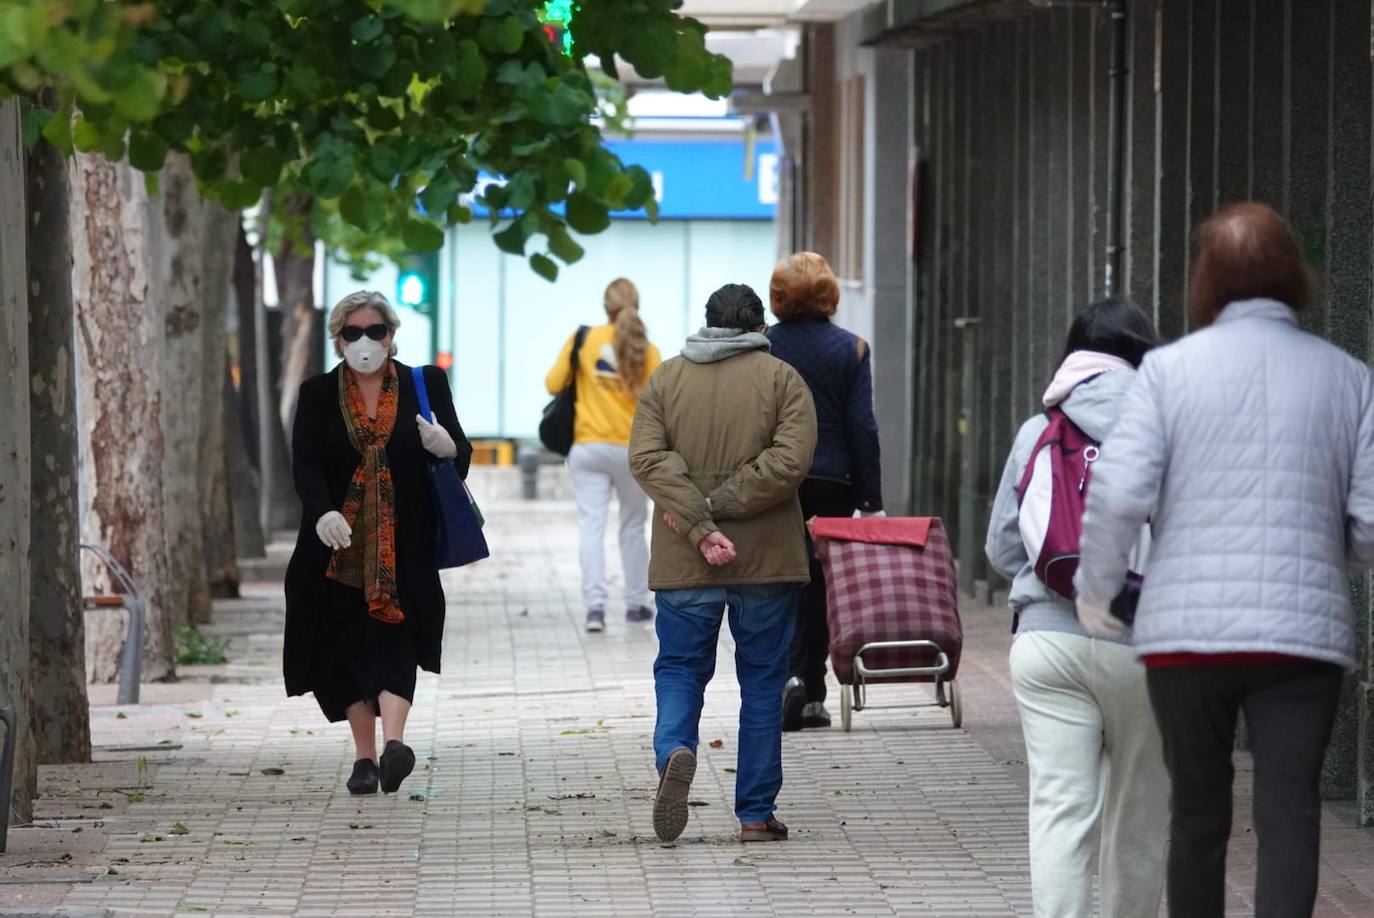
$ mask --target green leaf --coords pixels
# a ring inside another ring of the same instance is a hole
[[[169,834],[179,836],[188,835],[190,830],[181,822],[178,822],[173,825],[169,831]]]
[[[525,247],[528,237],[522,220],[515,220],[502,231],[493,234],[493,238],[500,250],[513,255],[524,255]]]
[[[159,196],[160,192],[160,185],[159,176],[155,173],[149,173],[144,174],[145,190],[147,195],[151,198],[155,198]]]
[[[367,156],[367,167],[369,172],[380,181],[389,185],[400,170],[401,154],[389,143],[379,141],[369,148]]]
[[[53,118],[55,113],[48,109],[26,103],[22,108],[21,119],[21,128],[23,143],[27,149],[32,150],[42,136],[47,125]]]
[[[356,69],[366,77],[379,80],[388,74],[397,61],[398,55],[392,43],[387,40],[379,42],[356,46],[351,49],[351,58]],[[406,82],[409,82],[409,74],[406,74]]]
[[[641,209],[646,203],[654,198],[654,189],[652,177],[643,167],[635,165],[627,168],[624,174],[632,183],[632,190],[624,196],[624,207],[631,209]]]
[[[563,166],[568,172],[574,184],[578,190],[584,189],[587,184],[587,170],[585,164],[581,161],[576,159],[568,158],[563,161]]]
[[[525,30],[516,16],[511,15],[495,21],[489,19],[483,22],[479,30],[479,39],[483,46],[506,55],[512,55],[520,49],[524,42]]]
[[[130,165],[144,172],[156,172],[162,168],[168,153],[168,145],[162,137],[148,130],[138,129],[132,132],[129,139],[128,156]]]
[[[115,108],[132,122],[144,122],[152,120],[157,114],[161,106],[166,87],[165,79],[148,71],[136,70],[127,83],[115,90],[114,95]]]
[[[417,253],[436,251],[443,246],[444,238],[443,229],[428,221],[416,219],[409,219],[403,224],[401,232],[402,240],[408,249]]]
[[[447,214],[447,218],[450,223],[464,225],[470,223],[473,218],[473,212],[467,205],[456,205],[449,208]]]
[[[302,174],[307,185],[319,196],[325,198],[334,198],[341,194],[352,181],[355,171],[354,162],[345,145],[338,148],[330,147],[315,157],[305,168]]]
[[[351,35],[357,41],[363,43],[372,41],[382,34],[385,28],[385,24],[382,19],[376,16],[365,16],[356,20],[351,27]]]
[[[89,153],[100,149],[103,142],[102,136],[98,127],[83,116],[78,115],[75,120],[72,135],[73,142],[77,150],[84,153]]]
[[[223,178],[227,170],[227,158],[223,149],[216,147],[199,151],[192,153],[192,170],[197,179],[207,184]]]
[[[611,223],[607,207],[584,192],[577,192],[569,197],[567,207],[567,223],[577,232],[584,235],[590,235],[598,233],[609,227]]]
[[[602,193],[603,199],[609,203],[613,209],[618,210],[624,209],[627,205],[626,198],[634,190],[635,186],[633,179],[625,174],[621,173],[613,177],[606,185]]]
[[[297,61],[287,74],[286,87],[295,99],[308,103],[314,103],[323,92],[321,76],[317,69],[305,61]]]
[[[275,146],[265,145],[244,152],[240,158],[240,171],[244,178],[261,188],[273,187],[278,183],[284,163],[284,156]]]
[[[535,253],[531,256],[529,260],[532,269],[540,276],[550,282],[556,281],[559,271],[558,265],[553,260],[542,254]]]
[[[275,94],[280,84],[280,79],[276,65],[270,62],[264,62],[257,69],[240,74],[234,83],[234,91],[246,102],[255,104],[266,101]]]
[[[459,191],[459,180],[445,168],[432,178],[420,196],[420,201],[426,213],[432,215],[443,213],[452,205]]]
[[[585,254],[584,248],[574,240],[564,225],[557,225],[548,232],[550,251],[565,263],[572,264],[580,260]]]
[[[339,211],[344,220],[366,233],[375,233],[385,222],[384,210],[370,201],[362,189],[356,185],[347,189],[339,199]]]
[[[74,147],[71,114],[70,109],[64,109],[49,120],[42,130],[42,136],[57,149],[65,155],[71,155]]]
[[[453,80],[452,88],[455,96],[460,100],[470,100],[477,97],[485,86],[489,70],[488,64],[476,42],[469,39],[458,42],[455,58],[450,72]]]

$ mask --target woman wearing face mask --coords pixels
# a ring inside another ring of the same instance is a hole
[[[428,465],[435,460],[453,461],[466,478],[472,450],[457,420],[446,374],[439,367],[424,367],[423,375],[433,411],[433,424],[421,416],[411,369],[395,360],[393,339],[400,320],[384,296],[363,290],[343,298],[332,310],[328,329],[343,363],[302,383],[293,432],[293,474],[302,506],[302,524],[286,576],[285,682],[289,696],[312,692],[329,722],[348,720],[356,747],[356,760],[346,785],[352,794],[394,793],[415,765],[415,756],[402,737],[416,687],[416,667],[439,672],[445,601],[435,561],[435,527]],[[381,718],[384,748],[377,757],[376,719]]]

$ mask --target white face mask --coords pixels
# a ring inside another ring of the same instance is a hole
[[[344,350],[344,358],[347,365],[357,373],[363,375],[369,375],[376,372],[384,365],[388,355],[388,350],[382,344],[367,337],[363,337],[357,341],[347,344]]]

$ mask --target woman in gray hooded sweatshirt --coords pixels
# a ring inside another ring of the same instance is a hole
[[[1169,789],[1158,731],[1153,721],[1144,670],[1130,646],[1129,630],[1112,640],[1090,637],[1080,625],[1073,604],[1040,579],[1021,534],[1019,487],[1038,441],[1051,423],[1044,412],[1025,421],[1016,438],[995,501],[985,550],[993,568],[1012,581],[1010,598],[1016,635],[1010,655],[1011,675],[1026,744],[1030,780],[1029,843],[1034,914],[1043,918],[1087,918],[1093,911],[1092,843],[1099,837],[1100,914],[1106,918],[1157,916],[1165,876]],[[1060,409],[1083,434],[1100,444],[1105,440],[1145,353],[1158,342],[1147,314],[1130,302],[1109,299],[1083,309],[1071,326],[1062,363],[1042,399],[1046,409]]]

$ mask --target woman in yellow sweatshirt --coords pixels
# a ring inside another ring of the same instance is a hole
[[[625,600],[628,622],[647,622],[653,618],[648,581],[649,554],[645,531],[649,501],[629,471],[628,444],[639,393],[662,360],[656,347],[650,342],[639,314],[639,295],[633,282],[622,278],[610,283],[603,298],[609,323],[590,329],[579,351],[576,369],[570,365],[575,333],[569,337],[545,381],[551,395],[563,390],[576,372],[576,407],[573,448],[568,458],[578,506],[581,547],[580,556],[587,631],[604,631],[607,593],[604,566],[605,525],[613,491],[620,505],[619,541],[625,580]]]

